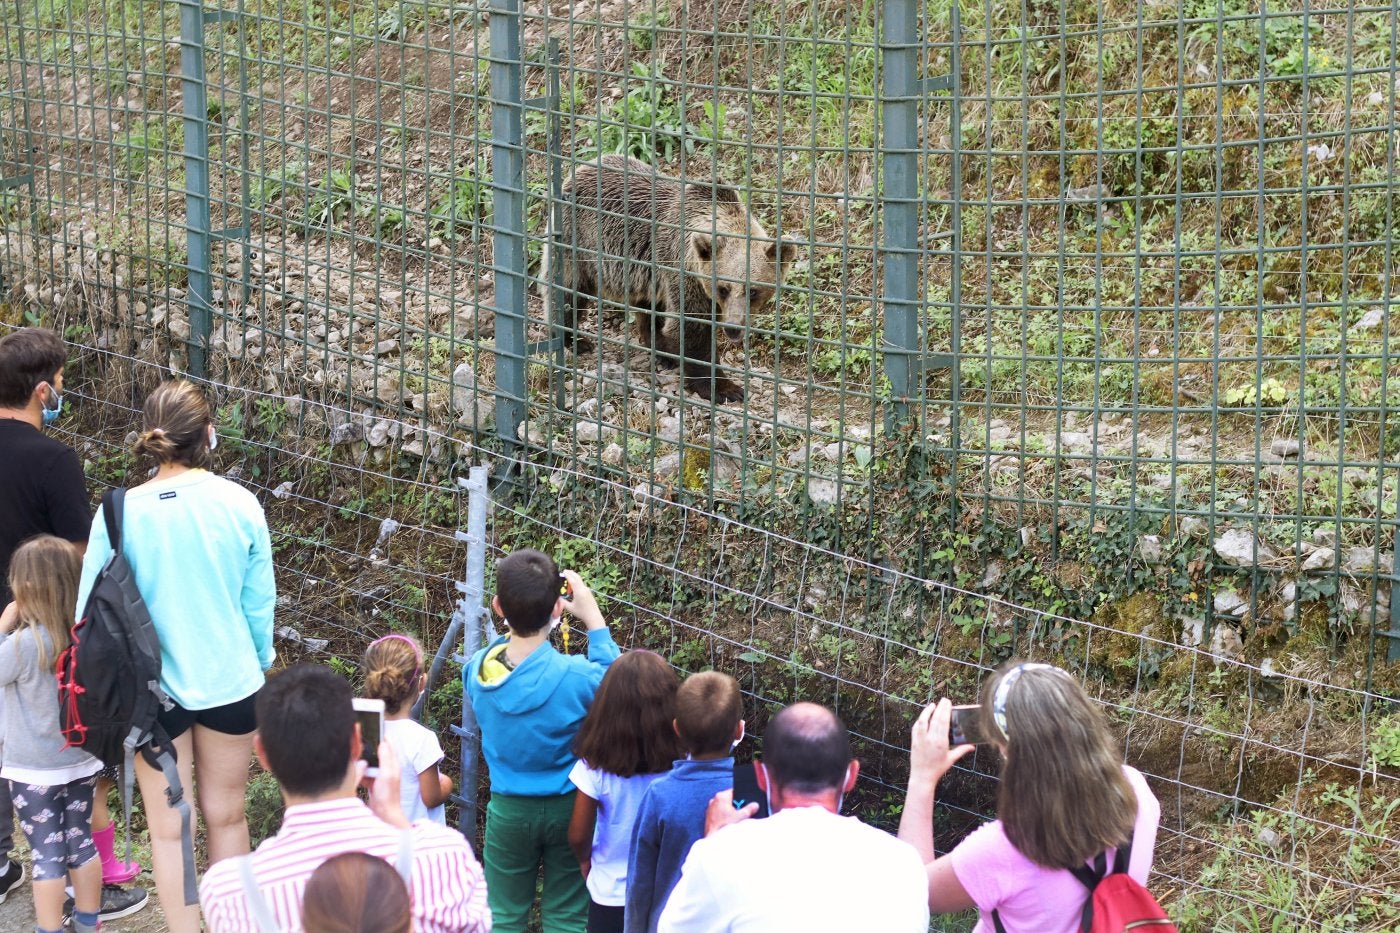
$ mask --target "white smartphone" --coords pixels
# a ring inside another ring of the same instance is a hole
[[[382,699],[353,698],[353,706],[360,729],[362,744],[361,758],[367,762],[366,777],[377,777],[379,773],[378,747],[383,735],[385,704]]]

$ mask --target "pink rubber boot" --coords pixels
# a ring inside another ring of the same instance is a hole
[[[114,850],[114,823],[110,823],[103,830],[93,832],[93,840],[101,859],[103,885],[121,885],[131,881],[142,871],[138,862],[122,862],[116,858]]]

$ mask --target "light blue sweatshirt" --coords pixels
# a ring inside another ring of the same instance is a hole
[[[203,470],[191,470],[166,480],[148,482],[127,491],[124,505],[123,550],[161,641],[162,687],[176,703],[190,710],[208,709],[241,700],[258,690],[274,659],[273,618],[276,596],[269,532],[261,506],[250,490]],[[77,604],[80,616],[97,575],[112,553],[103,511],[100,507],[91,527]]]
[[[504,635],[475,653],[461,674],[478,722],[484,756],[489,768],[492,793],[512,796],[539,797],[563,795],[575,789],[568,776],[575,760],[572,744],[607,668],[621,653],[607,628],[589,630],[587,658],[560,654],[548,641],[538,647],[504,678],[487,684],[481,678],[482,661],[493,648],[506,642]]]

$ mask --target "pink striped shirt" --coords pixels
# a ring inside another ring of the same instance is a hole
[[[392,864],[400,851],[400,830],[382,821],[358,798],[349,797],[288,807],[279,834],[263,842],[252,856],[253,872],[281,932],[301,932],[301,902],[305,885],[316,868],[329,857],[346,852],[363,852],[382,857]],[[458,832],[423,820],[413,826],[412,898],[415,930],[424,933],[490,933],[491,918],[482,871],[467,842]],[[210,868],[200,885],[200,899],[208,928],[213,933],[260,933],[245,900],[237,860],[225,860]]]

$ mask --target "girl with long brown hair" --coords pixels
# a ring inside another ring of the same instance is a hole
[[[623,930],[628,860],[633,827],[646,790],[669,770],[678,754],[678,743],[674,727],[674,700],[680,681],[669,663],[657,653],[637,649],[623,654],[608,668],[573,746],[579,758],[569,777],[578,790],[567,835],[585,878],[590,897],[588,933],[606,933]]]
[[[1129,875],[1145,885],[1151,865],[1161,807],[1141,774],[1124,763],[1120,747],[1103,716],[1071,674],[1049,664],[1023,663],[1006,665],[986,682],[977,722],[980,739],[996,746],[1003,756],[996,820],[979,827],[945,856],[936,857],[932,828],[933,801],[938,782],[974,745],[949,746],[950,700],[944,699],[926,708],[913,727],[909,786],[898,835],[918,848],[927,866],[930,909],[936,913],[978,908],[981,918],[973,933],[1071,933],[1079,930],[1087,892],[1070,870],[1121,847],[1130,847]]]

